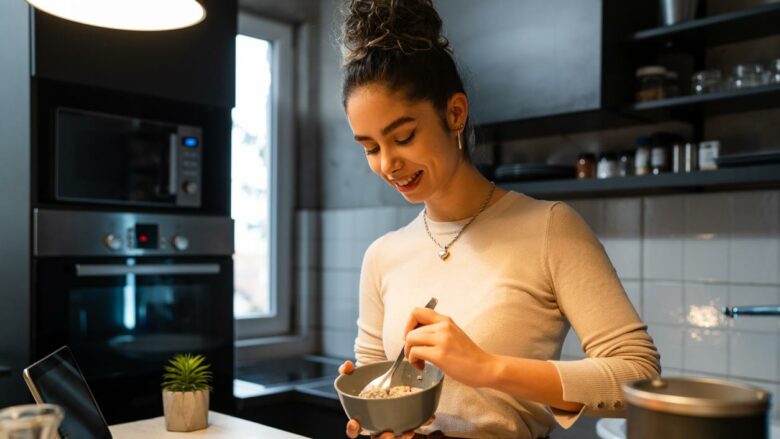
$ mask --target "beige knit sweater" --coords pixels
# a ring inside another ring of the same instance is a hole
[[[621,383],[660,374],[659,355],[643,324],[629,301],[601,244],[578,214],[564,203],[539,201],[511,191],[483,212],[451,248],[451,256],[444,262],[437,255],[438,249],[426,235],[421,213],[411,223],[376,240],[366,252],[361,273],[358,330],[355,348],[358,365],[394,358],[402,347],[403,329],[412,308],[423,306],[432,295],[438,298],[437,312],[450,316],[482,349],[496,354],[552,361],[560,373],[564,400],[585,404],[584,411],[599,414],[618,414],[622,406]],[[469,387],[446,377],[434,424],[418,431],[425,433],[440,430],[450,436],[469,438],[543,438],[553,430],[556,421],[567,429],[582,413],[561,412],[539,403],[522,400],[494,389]],[[561,346],[571,324],[588,358],[575,361],[560,361]],[[430,229],[439,242],[448,242],[465,222],[429,222]]]

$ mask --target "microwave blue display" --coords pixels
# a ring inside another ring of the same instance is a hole
[[[182,145],[189,148],[197,148],[198,146],[198,138],[194,137],[187,136],[182,138]]]

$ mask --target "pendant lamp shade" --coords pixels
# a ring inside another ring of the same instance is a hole
[[[155,31],[177,29],[191,26],[200,22],[206,17],[206,11],[198,0],[26,0],[34,7],[50,14],[69,20],[89,25],[122,30],[149,31]]]

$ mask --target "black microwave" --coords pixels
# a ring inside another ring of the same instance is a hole
[[[202,128],[194,126],[59,107],[56,111],[55,124],[54,198],[59,201],[108,204],[197,208],[201,207],[202,161]]]

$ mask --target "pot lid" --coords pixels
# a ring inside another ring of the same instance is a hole
[[[765,413],[769,408],[770,393],[763,389],[729,381],[705,377],[677,377],[673,378],[659,378],[636,381],[622,386],[626,401],[631,405],[654,411],[675,414],[708,417],[740,417]]]

